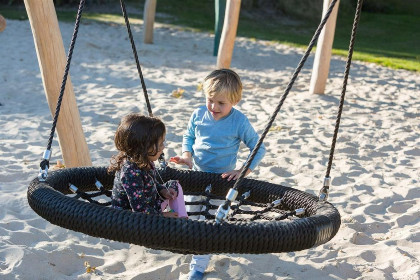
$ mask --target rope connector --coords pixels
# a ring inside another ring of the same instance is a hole
[[[250,190],[242,194],[241,198],[244,200],[248,199],[251,193],[251,191]]]
[[[331,182],[331,177],[325,177],[324,179],[324,183],[322,188],[319,193],[319,201],[322,202],[327,200],[329,195],[329,189]]]
[[[48,149],[44,151],[43,158],[44,159],[48,161],[50,161],[51,157],[51,150],[48,150]]]
[[[95,182],[95,186],[96,186],[98,190],[103,191],[104,191],[104,188],[102,184],[99,180],[95,179],[96,181]]]
[[[164,157],[164,156],[163,152],[158,159],[159,164],[162,169],[165,169],[168,165]]]
[[[272,202],[272,206],[275,207],[281,204],[282,203],[282,199],[277,199],[279,200],[276,200]]]
[[[74,193],[75,195],[78,191],[78,188],[74,185],[70,183],[69,182],[69,187],[70,191]]]
[[[44,169],[40,168],[38,175],[39,182],[40,181],[45,181],[47,179],[48,175],[48,168],[46,165]]]
[[[41,164],[40,165],[41,167],[39,171],[38,176],[39,181],[44,181],[47,179],[48,175],[48,169],[49,163],[51,156],[51,150],[47,150],[49,149],[45,150],[43,155]]]
[[[215,217],[216,223],[221,223],[227,216],[230,210],[230,206],[227,206],[226,210],[223,206],[225,205],[220,205],[218,209],[215,214]]]
[[[238,191],[232,188],[231,188],[228,193],[226,197],[226,199],[230,201],[231,202],[235,201],[236,198],[238,194]]]
[[[228,193],[226,197],[226,201],[225,204],[220,205],[218,209],[215,214],[215,217],[216,223],[221,223],[228,215],[231,207],[230,206],[230,205],[236,198],[238,194],[238,191],[232,188],[231,188]]]
[[[293,211],[295,211],[295,215],[297,216],[301,216],[305,214],[306,210],[303,208],[299,208],[295,210]]]

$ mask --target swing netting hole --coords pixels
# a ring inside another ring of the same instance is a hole
[[[251,191],[247,191],[236,199],[231,206],[231,212],[224,222],[247,222],[251,221],[256,222],[261,222],[285,220],[291,220],[299,218],[294,210],[289,209],[283,205],[281,198],[267,203],[260,203],[246,200],[251,195]],[[187,209],[188,217],[194,220],[214,220],[217,209],[224,203],[225,197],[213,194],[211,192],[213,188],[219,189],[218,185],[210,184],[202,187],[202,192],[188,192],[184,193],[185,203]],[[73,193],[67,194],[68,197],[107,207],[112,207],[111,191],[103,186],[103,184],[95,178],[95,184],[88,188],[97,187],[98,191],[82,191],[74,185],[69,182],[69,190]],[[305,209],[301,208],[299,216],[304,216]],[[98,189],[98,181],[100,188]],[[163,211],[170,210],[169,208]],[[126,210],[131,212],[131,209]]]

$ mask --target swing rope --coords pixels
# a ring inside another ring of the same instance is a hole
[[[333,0],[330,5],[324,17],[318,27],[305,52],[293,74],[291,79],[288,84],[275,110],[272,114],[263,132],[246,163],[235,184],[233,188],[236,190],[238,187],[240,182],[245,176],[246,171],[249,167],[254,159],[258,151],[270,129],[274,121],[284,102],[291,90],[293,85],[305,63],[310,54],[313,47],[317,41],[319,36],[331,13],[337,1],[338,0]]]
[[[338,0],[333,0],[330,4],[328,9],[318,27],[305,52],[293,74],[291,79],[286,88],[281,98],[279,103],[274,111],[271,116],[264,130],[252,152],[250,156],[246,162],[239,176],[234,185],[228,194],[226,199],[223,205],[218,209],[219,214],[217,219],[220,223],[227,215],[230,207],[232,203],[235,199],[237,194],[239,186],[245,176],[246,172],[254,159],[258,151],[271,127],[276,117],[289,93],[303,66],[309,56],[312,49],[315,44],[335,5]]]
[[[122,11],[125,21],[130,40],[131,45],[133,54],[135,59],[138,73],[141,83],[145,100],[146,102],[149,115],[151,118],[153,115],[151,105],[149,99],[147,90],[143,75],[139,61],[137,52],[131,29],[127,12],[124,0],[120,0],[120,3]],[[165,154],[163,153],[159,156],[158,160],[160,164],[162,167],[166,167],[167,165],[165,158]]]
[[[81,0],[78,9],[75,24],[67,57],[66,65],[60,90],[50,134],[48,141],[46,150],[44,151],[43,158],[40,164],[40,169],[38,177],[40,181],[45,181],[48,175],[49,162],[51,157],[51,148],[61,107],[62,101],[64,95],[67,79],[70,69],[71,61],[78,33],[83,10],[85,4],[85,0]],[[130,26],[129,20],[127,14],[125,5],[124,0],[120,0],[120,4],[125,21],[131,44],[133,53],[136,63],[137,69],[141,83],[148,110],[149,116],[153,116],[153,115],[146,87],[138,57],[136,48]],[[159,159],[160,162],[164,162],[164,158],[163,153]]]
[[[334,155],[335,147],[342,114],[347,86],[348,78],[350,70],[352,58],[354,50],[354,45],[356,37],[358,25],[359,25],[362,6],[364,0],[358,0],[354,19],[348,53],[343,81],[341,95],[340,99],[339,108],[336,120],[333,137],[331,145],[327,169],[325,177],[323,186],[320,191],[319,198],[323,201],[327,199],[329,194],[330,180],[330,172],[332,167],[332,163]]]
[[[343,108],[347,85],[348,78],[350,70],[353,52],[354,52],[354,45],[357,32],[358,24],[359,24],[363,0],[358,0],[352,31],[349,47],[345,70],[342,87],[340,102],[335,126],[333,139],[332,141],[327,170],[325,177],[330,177],[330,173],[333,159],[336,142],[337,137],[341,118]]]
[[[224,204],[219,207],[218,213],[216,213],[216,219],[220,222],[227,217],[230,206],[235,199],[237,194],[237,190],[249,167],[256,155],[283,104],[291,89],[296,79],[308,57],[331,13],[337,1],[338,0],[333,0],[330,4],[328,9],[317,29],[313,37],[295,71],[277,106],[257,143],[245,164],[239,176],[234,185],[226,197]],[[330,182],[330,174],[334,153],[344,102],[347,83],[350,68],[357,28],[360,20],[361,9],[363,0],[358,0],[351,36],[350,43],[343,82],[339,108],[337,117],[330,151],[328,164],[323,186],[320,191],[319,201],[325,201],[328,197]]]
[[[67,58],[66,65],[61,85],[58,99],[54,116],[53,123],[51,128],[50,135],[48,140],[47,147],[43,155],[43,159],[40,164],[40,169],[38,177],[41,181],[45,180],[47,176],[51,154],[51,147],[59,115],[62,101],[64,94],[66,84],[68,75],[70,68],[73,52],[76,41],[82,13],[85,1],[86,0],[81,0],[79,4],[74,31],[72,37]]]
[[[143,91],[147,106],[148,110],[149,116],[153,116],[152,110],[150,104],[146,87],[141,68],[138,57],[136,48],[131,30],[128,16],[127,14],[125,5],[124,0],[120,0],[120,3],[125,21],[130,40],[134,57],[136,62],[137,69],[141,83]]]

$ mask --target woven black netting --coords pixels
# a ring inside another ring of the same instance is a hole
[[[71,195],[69,188],[70,183],[77,187],[80,192],[86,193],[98,191],[95,185],[96,180],[100,181],[107,190],[112,189],[114,176],[107,174],[106,167],[85,167],[58,170],[50,173],[48,178],[44,183],[34,178],[28,189],[28,201],[34,211],[53,224],[96,237],[140,245],[151,248],[171,251],[184,254],[231,253],[251,253],[256,254],[295,251],[309,248],[329,241],[338,231],[340,224],[340,214],[329,202],[318,203],[317,197],[292,188],[252,179],[243,179],[238,193],[250,190],[250,195],[247,200],[252,205],[268,204],[281,199],[280,207],[282,211],[292,211],[299,208],[305,208],[305,215],[299,218],[293,217],[281,220],[271,219],[248,220],[244,219],[233,219],[217,224],[214,219],[199,220],[167,218],[156,215],[151,215],[116,209],[87,201]],[[171,179],[179,180],[184,190],[184,195],[199,194],[210,184],[212,185],[212,196],[223,198],[234,183],[221,178],[218,174],[168,168],[158,170],[164,181]]]

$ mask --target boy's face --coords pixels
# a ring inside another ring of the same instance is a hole
[[[222,93],[212,97],[206,96],[206,105],[208,110],[216,121],[221,119],[227,116],[230,112],[232,108],[232,107],[237,104],[232,104],[228,99],[226,94]]]

